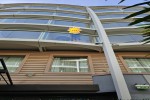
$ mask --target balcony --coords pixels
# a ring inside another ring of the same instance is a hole
[[[76,35],[65,32],[55,32],[53,31],[49,32],[31,31],[27,31],[7,30],[1,30],[0,33],[0,45],[1,45],[0,49],[4,50],[6,49],[23,50],[39,50],[43,51],[50,50],[92,50],[101,51],[101,47],[99,45],[95,45],[94,38],[92,35],[89,35],[85,33],[81,33]]]

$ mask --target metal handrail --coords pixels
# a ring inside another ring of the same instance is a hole
[[[10,82],[10,85],[13,85],[13,82],[12,81],[9,73],[5,63],[3,59],[4,58],[0,58],[0,62],[2,65],[3,69],[0,69],[0,74],[6,83],[9,85]],[[3,75],[1,74],[4,73],[5,73],[9,81],[9,84]]]

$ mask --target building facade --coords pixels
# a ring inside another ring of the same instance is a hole
[[[142,29],[138,27],[145,22],[132,26],[128,26],[129,23],[135,19],[148,15],[149,13],[125,20],[122,18],[136,11],[143,9],[142,7],[138,7],[130,9],[121,9],[125,6],[93,6],[89,7],[70,5],[54,4],[19,3],[21,4],[0,4],[0,56],[4,61],[9,72],[13,85],[8,83],[10,82],[5,74],[6,73],[1,73],[0,89],[0,98],[4,100],[57,100],[55,99],[62,100],[98,100],[135,99],[150,99],[150,89],[148,89],[150,84],[150,44],[144,44],[141,42],[144,38],[142,35]],[[68,33],[68,28],[77,27],[81,29],[80,33],[76,34]],[[3,63],[0,68],[3,69]],[[147,85],[147,89],[143,88]],[[137,87],[139,84],[140,88]]]

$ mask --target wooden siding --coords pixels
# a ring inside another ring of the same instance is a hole
[[[93,84],[92,77],[94,75],[100,75],[109,74],[109,70],[107,62],[105,57],[103,53],[97,52],[55,52],[32,52],[14,51],[0,51],[0,55],[24,55],[25,57],[17,71],[15,73],[11,73],[11,77],[13,81],[14,84]],[[76,72],[74,73],[54,72],[49,72],[50,66],[52,62],[53,56],[87,56],[89,60],[89,62],[90,72],[86,73],[80,73]],[[129,70],[125,64],[122,58],[124,56],[129,56],[134,55],[132,56],[137,56],[137,53],[129,53],[124,52],[120,53],[116,53],[116,56],[120,66],[123,73],[128,73]],[[144,56],[148,54],[149,53],[140,53],[139,51],[138,56]],[[4,83],[4,81],[0,81],[0,83]]]

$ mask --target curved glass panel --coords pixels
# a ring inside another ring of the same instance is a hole
[[[75,22],[62,20],[54,20],[50,23],[52,24],[59,25],[70,26],[83,27],[88,27],[89,29],[88,24],[80,22]]]
[[[0,12],[0,15],[5,15],[14,14],[18,12]]]
[[[125,33],[124,35],[122,34],[117,34],[115,35],[109,35],[108,37],[111,43],[126,43],[135,42],[139,42],[145,38],[141,35],[135,34],[128,35],[130,34],[127,35]]]
[[[0,38],[13,38],[26,39],[38,39],[41,33],[42,32],[38,32],[24,31],[2,31],[1,29],[0,34]]]
[[[81,12],[85,12],[85,10],[79,8],[67,7],[59,7],[59,9],[64,10],[74,11]]]
[[[140,42],[145,38],[141,35],[143,34],[116,34],[112,35],[108,35],[109,41],[112,43],[129,43],[136,42]],[[94,38],[95,43],[101,43],[100,39],[97,37]]]
[[[100,15],[97,17],[102,18],[119,18],[122,17],[120,18],[125,17],[129,14],[109,14],[105,15]]]
[[[17,6],[15,7],[8,7],[4,9],[23,9],[27,7],[28,6]]]
[[[96,9],[93,11],[98,12],[114,12],[123,11],[120,9],[106,9],[100,8],[102,9]]]
[[[132,34],[131,36],[134,40],[138,42],[142,41],[145,37],[142,35]]]
[[[56,9],[58,7],[56,6],[57,7],[53,6],[18,6],[14,7],[9,7],[4,9],[31,9],[29,8],[34,9]]]
[[[27,8],[40,9],[55,9],[53,10],[57,9],[57,6],[28,6]]]
[[[127,27],[128,26],[130,22],[114,22],[110,23],[102,23],[104,28],[108,28],[119,27]]]
[[[0,19],[0,22],[3,23],[32,23],[43,24],[47,24],[49,20],[35,19]]]
[[[53,15],[53,12],[48,12],[34,11],[15,11],[17,12],[14,11],[12,12],[0,12],[0,15],[4,15],[15,14],[20,14],[23,15],[21,14],[30,15]]]
[[[16,14],[28,14],[31,15],[29,14],[33,15],[31,14],[42,15],[53,15],[53,12],[47,12],[35,11],[23,11],[25,12],[20,12]]]
[[[134,17],[144,17],[149,15],[147,14],[143,14],[139,15]]]
[[[130,8],[126,9],[122,9],[123,11],[132,12],[136,12],[141,10],[143,9],[133,8]]]
[[[75,14],[67,13],[57,12],[56,15],[63,16],[75,17],[80,18],[87,18],[87,16],[79,14]]]
[[[64,33],[58,32],[46,32],[43,38],[45,40],[52,40],[65,41],[69,41],[80,42],[91,43],[91,38],[90,40],[91,37],[87,35],[80,35],[83,33],[77,34]]]

